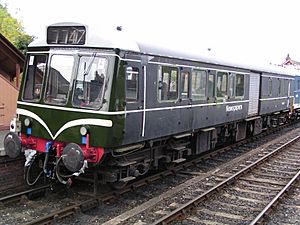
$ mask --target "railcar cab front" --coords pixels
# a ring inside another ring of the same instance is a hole
[[[18,100],[17,115],[13,129],[6,139],[5,149],[11,157],[16,157],[24,150],[34,150],[28,160],[34,160],[34,155],[43,155],[40,159],[45,162],[43,170],[46,175],[53,178],[59,175],[55,165],[61,163],[72,173],[83,172],[88,165],[94,165],[100,162],[104,154],[104,148],[108,146],[118,144],[122,128],[122,119],[106,112],[115,110],[110,108],[111,96],[116,59],[118,58],[115,49],[111,46],[95,45],[96,41],[88,35],[86,26],[70,23],[52,25],[47,28],[47,41],[37,42],[31,45],[28,50],[25,70]],[[110,131],[115,135],[107,135]],[[31,184],[36,182],[27,182]],[[112,129],[116,129],[115,133]]]
[[[51,105],[56,105],[70,107],[97,109],[99,110],[103,105],[104,94],[107,87],[109,64],[113,64],[113,58],[106,55],[103,51],[97,49],[91,50],[83,48],[78,48],[86,44],[86,27],[74,24],[67,26],[63,24],[57,24],[47,28],[47,43],[44,44],[48,46],[46,51],[41,51],[35,47],[29,48],[29,52],[27,58],[26,75],[23,90],[22,100],[30,102],[39,102]]]

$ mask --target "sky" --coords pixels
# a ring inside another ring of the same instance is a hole
[[[300,61],[300,15],[299,10],[300,2],[296,0],[86,0],[82,1],[70,0],[53,0],[49,1],[37,0],[0,0],[1,5],[6,3],[12,16],[20,20],[28,34],[41,38],[45,35],[47,25],[58,22],[77,22],[87,24],[95,24],[102,27],[111,27],[122,26],[123,30],[135,39],[161,44],[170,47],[182,48],[186,50],[201,51],[209,53],[215,53],[224,57],[254,62],[278,64],[283,63],[288,52],[293,60]]]

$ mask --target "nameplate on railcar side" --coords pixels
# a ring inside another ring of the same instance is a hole
[[[239,105],[229,106],[227,104],[226,108],[226,112],[233,112],[237,111],[242,110],[243,106],[242,108],[242,105]]]

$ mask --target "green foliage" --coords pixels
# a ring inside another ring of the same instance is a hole
[[[25,54],[27,52],[27,48],[30,43],[34,40],[34,37],[29,35],[25,33],[24,34],[19,36],[16,38],[16,42],[15,44],[16,46],[21,52]]]
[[[21,52],[26,53],[28,44],[33,41],[34,37],[27,34],[26,34],[22,25],[19,21],[11,16],[8,11],[6,5],[2,6],[0,2],[0,33],[3,35],[18,48]]]

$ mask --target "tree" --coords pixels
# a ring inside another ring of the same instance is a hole
[[[31,35],[26,34],[22,25],[18,20],[12,17],[9,13],[7,9],[7,6],[0,3],[0,33],[3,35],[18,48],[21,52],[26,53],[27,49],[27,46],[34,40],[34,36],[29,36]]]

